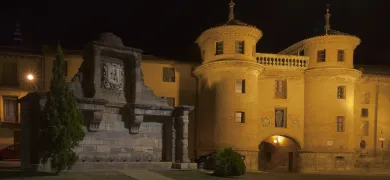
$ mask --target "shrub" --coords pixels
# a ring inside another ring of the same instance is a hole
[[[243,160],[241,155],[238,153],[232,150],[232,148],[224,148],[226,149],[217,152],[216,157],[216,168],[213,175],[225,177],[228,176],[240,176],[244,174],[246,170],[246,167]]]

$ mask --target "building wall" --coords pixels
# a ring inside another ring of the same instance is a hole
[[[390,113],[388,110],[390,106],[390,85],[389,87],[390,79],[388,76],[376,75],[363,75],[362,79],[358,82],[357,89],[355,115],[356,113],[355,120],[356,138],[355,143],[357,152],[364,153],[368,153],[369,156],[381,156],[390,157],[389,150],[390,152]],[[368,117],[362,117],[362,108],[368,109]],[[364,133],[365,129],[364,122],[368,122],[368,134]],[[363,139],[366,143],[366,148],[361,148],[360,143]],[[382,141],[383,143],[383,149],[382,146]],[[369,94],[367,98],[367,93]]]
[[[21,53],[0,52],[0,122],[5,123],[4,116],[4,97],[11,97],[19,99],[24,96],[33,89],[32,83],[27,80],[26,76],[30,73],[35,74],[39,73],[40,68],[41,56],[36,55]],[[9,62],[16,63],[17,65],[17,77],[18,83],[12,86],[3,84],[3,77],[7,78],[3,72],[4,70],[4,64]],[[10,128],[0,127],[0,148],[7,145],[14,143],[14,129]],[[17,112],[17,121],[16,123],[20,122],[20,108],[17,104],[18,111]]]

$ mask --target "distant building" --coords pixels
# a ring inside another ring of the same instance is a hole
[[[189,156],[202,155],[227,147],[231,147],[245,156],[245,161],[248,170],[315,171],[329,171],[351,169],[358,157],[377,157],[373,160],[390,157],[390,78],[389,69],[383,67],[354,65],[353,60],[354,49],[361,43],[358,37],[331,29],[329,9],[324,17],[326,21],[324,31],[317,35],[294,44],[277,54],[257,53],[256,44],[263,34],[261,30],[235,19],[233,11],[234,3],[230,3],[230,13],[228,21],[223,25],[214,27],[203,32],[196,41],[200,48],[202,59],[201,64],[165,60],[149,55],[143,55],[142,68],[146,85],[152,89],[157,96],[166,98],[170,106],[178,106],[183,104],[195,106],[195,113],[190,114],[189,139]],[[32,90],[47,91],[49,87],[55,54],[46,47],[41,51],[7,48],[0,51],[0,92],[1,98],[0,109],[2,126],[0,144],[11,144],[18,136],[9,124],[19,123],[19,111],[17,107],[16,100]],[[68,82],[76,74],[82,61],[82,52],[65,52],[66,70]],[[27,78],[27,74],[33,74],[36,78],[30,82]]]

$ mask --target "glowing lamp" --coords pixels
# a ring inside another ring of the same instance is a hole
[[[32,74],[28,74],[27,77],[28,80],[30,81],[34,80],[34,76]]]

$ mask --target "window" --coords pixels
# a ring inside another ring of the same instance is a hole
[[[63,64],[64,68],[63,71],[64,69],[64,76],[66,77],[68,74],[68,62],[66,61],[64,61],[64,66]],[[56,60],[53,61],[53,66],[57,65],[56,64]]]
[[[362,108],[361,111],[361,117],[368,117],[368,113],[369,113],[367,108]]]
[[[345,99],[346,98],[346,94],[345,96],[346,93],[345,90],[346,92],[346,87],[344,86],[338,86],[337,93],[337,98],[340,99]]]
[[[287,97],[287,80],[276,80],[275,83],[275,98],[284,99],[288,98]]]
[[[342,62],[344,61],[344,55],[345,57],[344,50],[340,50],[339,48],[338,53],[337,61]]]
[[[5,62],[4,64],[3,62],[3,66],[2,83],[4,85],[15,86],[19,85],[18,76],[18,68],[17,63],[11,62]]]
[[[304,56],[304,51],[305,53],[304,49],[303,49],[299,51],[298,56]]]
[[[253,57],[257,56],[256,55],[256,48],[255,44],[252,48]]]
[[[205,60],[205,50],[203,50],[202,53],[202,60]]]
[[[286,111],[288,111],[284,108],[276,108],[275,111],[275,127],[282,128],[286,128],[287,126],[287,115]]]
[[[242,112],[239,111],[235,113],[235,122],[238,123],[245,123],[245,114],[246,113]]]
[[[175,98],[173,97],[166,97],[168,105],[172,107],[175,107]]]
[[[18,122],[18,110],[17,97],[11,97],[3,96],[3,111],[4,121],[9,122]]]
[[[363,136],[368,136],[369,134],[369,122],[368,121],[364,121],[362,124],[362,132]]]
[[[325,62],[326,54],[326,50],[318,50],[317,53],[317,62]]]
[[[245,93],[245,80],[239,79],[241,80],[236,80],[236,84],[235,88],[236,87],[235,89],[236,93]]]
[[[367,92],[363,93],[361,101],[362,104],[370,104],[370,92]]]
[[[344,123],[345,117],[343,116],[337,116],[337,132],[344,132]]]
[[[223,41],[218,41],[220,42],[216,42],[216,55],[219,55],[224,53],[223,47],[224,49],[224,45]]]
[[[163,82],[175,82],[175,68],[171,68],[165,67],[163,69]]]
[[[236,53],[240,54],[244,54],[244,41],[236,41]]]

